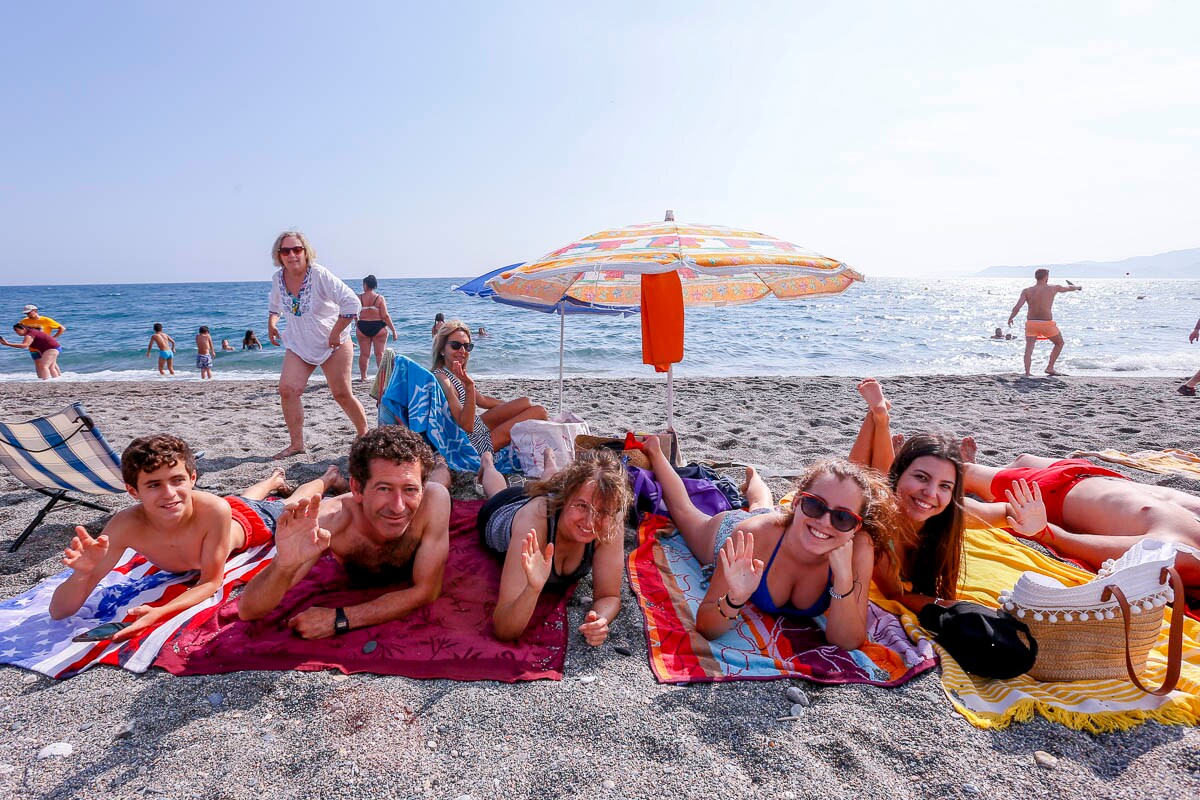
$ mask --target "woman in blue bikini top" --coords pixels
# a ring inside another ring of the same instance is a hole
[[[837,458],[812,465],[799,480],[792,511],[775,508],[769,489],[750,467],[743,491],[750,504],[750,511],[734,510],[709,516],[692,505],[683,483],[663,454],[656,437],[647,437],[645,447],[672,520],[698,562],[714,567],[709,587],[696,615],[696,630],[707,639],[717,638],[733,627],[749,603],[759,611],[798,617],[825,616],[825,633],[828,643],[847,649],[858,649],[866,639],[868,592],[877,547],[883,552],[895,505],[884,477],[876,471]]]

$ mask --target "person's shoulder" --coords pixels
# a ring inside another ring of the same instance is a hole
[[[110,545],[117,544],[120,539],[126,538],[149,525],[148,520],[145,515],[140,501],[133,506],[122,509],[114,514],[106,524],[102,533],[109,537]]]

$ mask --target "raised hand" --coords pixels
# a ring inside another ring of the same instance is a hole
[[[450,370],[464,385],[473,384],[473,379],[466,373],[466,361],[451,360],[447,365]]]
[[[643,438],[642,443],[643,448],[647,455],[652,460],[655,455],[663,457],[660,441],[657,435],[648,435]]]
[[[833,584],[839,588],[850,584],[855,581],[853,563],[854,539],[853,537],[829,553],[829,565],[832,572]]]
[[[761,580],[764,568],[763,561],[754,557],[754,538],[752,533],[737,530],[723,545],[719,554],[719,563],[728,587],[727,597],[735,604],[745,603],[757,588]]]
[[[588,612],[584,622],[578,629],[589,645],[596,647],[602,645],[609,633],[608,620],[598,614],[593,610]]]
[[[286,507],[280,517],[276,527],[275,541],[277,549],[277,559],[282,567],[296,567],[314,560],[329,547],[331,535],[329,531],[319,526],[320,497],[311,497]]]
[[[525,537],[522,552],[522,564],[529,587],[536,592],[540,593],[549,577],[552,569],[554,546],[552,542],[547,544],[544,553],[539,550],[537,535],[535,531],[531,529]]]
[[[1037,483],[1029,483],[1024,478],[1013,482],[1011,488],[1004,492],[1011,510],[1007,518],[1008,525],[1022,535],[1035,538],[1047,527],[1047,515],[1040,488]]]
[[[76,526],[76,534],[68,547],[64,549],[63,565],[71,568],[80,574],[89,574],[99,566],[109,549],[109,538],[103,534],[93,539],[83,526]]]

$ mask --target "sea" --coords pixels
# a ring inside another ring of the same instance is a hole
[[[685,324],[685,357],[674,369],[678,376],[787,375],[872,376],[1020,373],[1023,348],[1021,316],[1012,330],[1014,340],[991,340],[995,327],[1006,327],[1008,313],[1028,280],[984,278],[870,278],[837,296],[783,302],[774,299],[733,307],[687,309]],[[198,380],[194,341],[199,325],[208,325],[217,344],[226,338],[238,350],[217,353],[213,376],[219,380],[253,380],[278,376],[284,352],[266,343],[268,281],[256,282],[0,286],[0,308],[11,317],[0,334],[12,341],[11,323],[17,321],[26,302],[68,327],[59,362],[65,381]],[[1200,365],[1200,344],[1189,345],[1188,335],[1200,314],[1200,280],[1090,279],[1082,292],[1060,295],[1054,311],[1067,344],[1058,369],[1080,376],[1190,376]],[[388,345],[423,364],[430,361],[430,330],[436,311],[486,329],[489,336],[477,339],[470,369],[476,376],[554,378],[559,372],[560,320],[557,315],[519,309],[455,292],[467,278],[380,279],[399,338]],[[572,315],[565,319],[563,355],[566,376],[645,377],[655,373],[641,361],[639,318]],[[146,351],[154,322],[161,322],[178,343],[175,378],[161,378]],[[36,380],[31,359],[22,351],[0,347],[0,381]],[[242,351],[240,342],[250,328],[266,346],[260,351]],[[1040,342],[1034,357],[1034,371],[1042,371],[1051,345]],[[362,278],[346,276],[347,284],[359,290]]]

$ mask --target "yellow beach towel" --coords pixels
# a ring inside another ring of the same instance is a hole
[[[1069,457],[1082,457],[1095,458],[1157,474],[1177,474],[1200,481],[1200,457],[1190,452],[1177,449],[1165,449],[1161,451],[1142,451],[1130,454],[1112,449],[1099,451],[1076,451]]]
[[[934,644],[941,658],[941,685],[957,711],[979,728],[1002,728],[1014,721],[1030,721],[1036,713],[1074,729],[1097,733],[1132,728],[1150,719],[1166,724],[1200,724],[1200,624],[1189,618],[1184,620],[1183,664],[1177,690],[1161,698],[1138,691],[1131,682],[1120,680],[1096,680],[1054,683],[1036,681],[1026,675],[1008,680],[991,680],[968,675],[944,649]],[[1089,582],[1095,575],[1048,557],[1023,545],[1003,530],[967,530],[958,598],[997,608],[999,593],[1012,587],[1023,571],[1030,570],[1052,576],[1065,584],[1074,585]],[[1160,686],[1166,669],[1167,627],[1165,623],[1157,645],[1149,656],[1143,682],[1150,686]],[[932,638],[917,623],[916,615],[894,602],[883,599],[874,588],[872,599],[882,607],[899,615],[911,639]],[[1167,608],[1167,623],[1172,612]]]

